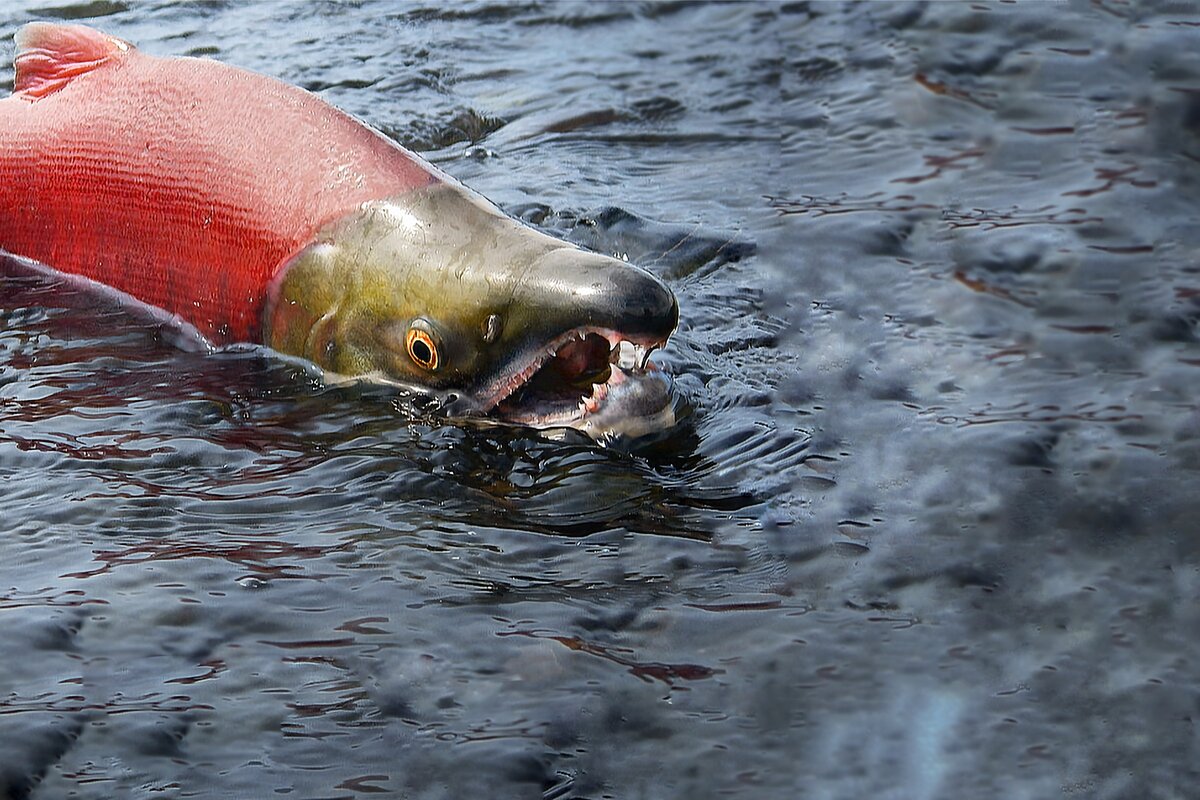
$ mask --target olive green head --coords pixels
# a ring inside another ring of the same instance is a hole
[[[453,400],[459,409],[488,414],[504,403],[501,416],[534,425],[575,425],[571,419],[617,370],[629,377],[644,368],[647,351],[664,343],[678,321],[676,298],[658,279],[622,261],[582,250],[516,222],[462,187],[440,182],[395,198],[368,204],[357,213],[330,226],[286,264],[273,284],[264,319],[266,344],[279,351],[309,359],[330,373],[412,387]]]

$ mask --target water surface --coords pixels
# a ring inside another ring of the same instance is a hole
[[[206,355],[176,349],[157,328],[50,280],[5,271],[0,306],[0,797],[786,798],[1187,798],[1198,781],[1198,544],[1200,244],[1200,16],[1189,4],[895,4],[91,2],[20,1],[0,10],[0,40],[31,19],[83,19],[156,54],[209,56],[307,87],[418,151],[532,225],[653,269],[680,295],[681,329],[661,359],[693,401],[694,415],[665,441],[620,448],[424,418],[375,395],[320,388],[298,368],[243,351]]]

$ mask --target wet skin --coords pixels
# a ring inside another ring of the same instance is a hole
[[[648,377],[647,355],[670,336],[679,318],[675,297],[657,278],[624,262],[579,249],[520,224],[413,153],[304,90],[243,70],[203,59],[159,58],[139,52],[133,45],[84,26],[32,23],[18,32],[13,95],[0,101],[0,249],[109,287],[186,322],[214,346],[256,341],[315,363],[333,380],[366,380],[435,395],[450,414],[477,415],[535,427],[576,427],[598,438],[637,431],[666,418],[646,400],[663,394],[627,390]]]
[[[678,307],[672,292],[654,276],[624,262],[580,249],[512,220],[482,198],[448,179],[385,200],[364,204],[360,212],[330,225],[284,266],[270,291],[263,318],[264,342],[278,351],[310,359],[335,379],[360,378],[436,394],[451,414],[487,415],[505,421],[539,427],[575,427],[600,440],[620,434],[635,436],[673,424],[675,403],[668,380],[647,361],[650,351],[664,344],[678,322]]]

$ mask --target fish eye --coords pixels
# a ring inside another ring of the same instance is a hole
[[[408,329],[406,336],[406,348],[410,357],[418,366],[431,371],[436,370],[439,364],[439,356],[437,347],[432,337],[426,331],[414,326]]]

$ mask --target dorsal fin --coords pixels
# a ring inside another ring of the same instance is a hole
[[[120,54],[133,49],[129,43],[85,26],[34,22],[23,26],[15,36],[17,54],[14,60],[15,73],[14,94],[33,99],[44,97],[60,89],[75,77],[95,69]]]

